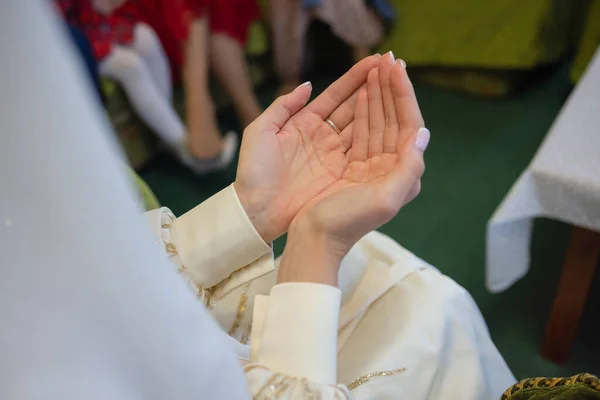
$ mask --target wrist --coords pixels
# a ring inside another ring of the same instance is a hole
[[[278,283],[291,282],[306,282],[326,284],[337,287],[337,282],[340,263],[347,252],[325,233],[318,230],[307,221],[302,220],[293,222],[289,230],[286,245],[279,268]]]
[[[268,215],[268,208],[263,204],[252,196],[249,191],[244,190],[243,186],[238,184],[237,182],[234,182],[234,188],[240,202],[245,212],[257,232],[266,243],[272,243],[279,235],[269,228],[273,225],[270,222]]]

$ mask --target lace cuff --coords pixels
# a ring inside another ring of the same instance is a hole
[[[266,367],[258,364],[248,364],[244,369],[251,396],[255,400],[280,399],[322,399],[351,400],[352,396],[346,387],[342,385],[335,385],[321,384],[310,381],[305,378],[301,378],[275,373]]]
[[[161,242],[159,242],[163,249],[178,272],[178,273],[182,275],[190,287],[197,295],[203,304],[207,307],[211,307],[211,300],[212,288],[203,288],[194,283],[187,272],[187,268],[181,261],[179,257],[179,253],[176,245],[171,240],[171,225],[176,219],[173,213],[169,209],[163,208],[160,217],[160,234]]]
[[[172,240],[171,233],[171,227],[176,218],[172,212],[166,208],[162,208],[160,218],[160,236],[161,240],[159,243],[163,248],[172,263],[207,308],[212,308],[221,299],[229,293],[242,285],[270,272],[274,270],[274,262],[272,252],[264,255],[257,260],[245,266],[234,272],[222,281],[210,287],[203,287],[195,283],[186,266],[182,261],[180,257],[178,248]]]

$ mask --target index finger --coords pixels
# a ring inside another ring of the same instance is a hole
[[[341,77],[333,83],[321,94],[306,107],[315,114],[319,115],[322,119],[326,118],[358,89],[366,83],[369,71],[378,66],[380,55],[376,54],[365,58],[357,63],[347,72]]]

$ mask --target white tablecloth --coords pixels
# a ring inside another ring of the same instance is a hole
[[[587,71],[566,102],[528,168],[522,173],[488,223],[486,250],[486,285],[491,292],[504,291],[527,273],[530,261],[529,248],[534,217],[546,217],[600,232],[600,50],[598,50]]]

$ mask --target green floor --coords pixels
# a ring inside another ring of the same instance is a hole
[[[400,212],[399,216],[381,230],[460,283],[470,291],[484,314],[495,342],[518,378],[545,375],[567,375],[583,371],[600,374],[600,340],[600,328],[594,318],[600,308],[600,282],[597,278],[570,363],[559,367],[540,358],[538,348],[555,290],[569,235],[568,227],[552,221],[540,221],[536,224],[532,252],[533,261],[531,271],[526,278],[504,293],[492,295],[484,288],[484,239],[486,222],[514,181],[530,160],[571,89],[565,68],[558,70],[515,97],[505,100],[488,101],[424,86],[417,86],[417,93],[426,122],[432,133],[432,140],[426,155],[427,169],[420,197]],[[154,190],[162,204],[181,214],[231,182],[234,178],[235,168],[201,179],[177,166],[171,159],[164,157],[157,160],[143,171],[142,175]],[[230,111],[220,117],[224,129],[233,129],[238,126]],[[272,100],[273,90],[266,88],[259,93],[265,106]],[[281,239],[276,245],[277,251],[281,251],[283,244]],[[316,89],[322,89],[322,85],[315,84]]]

